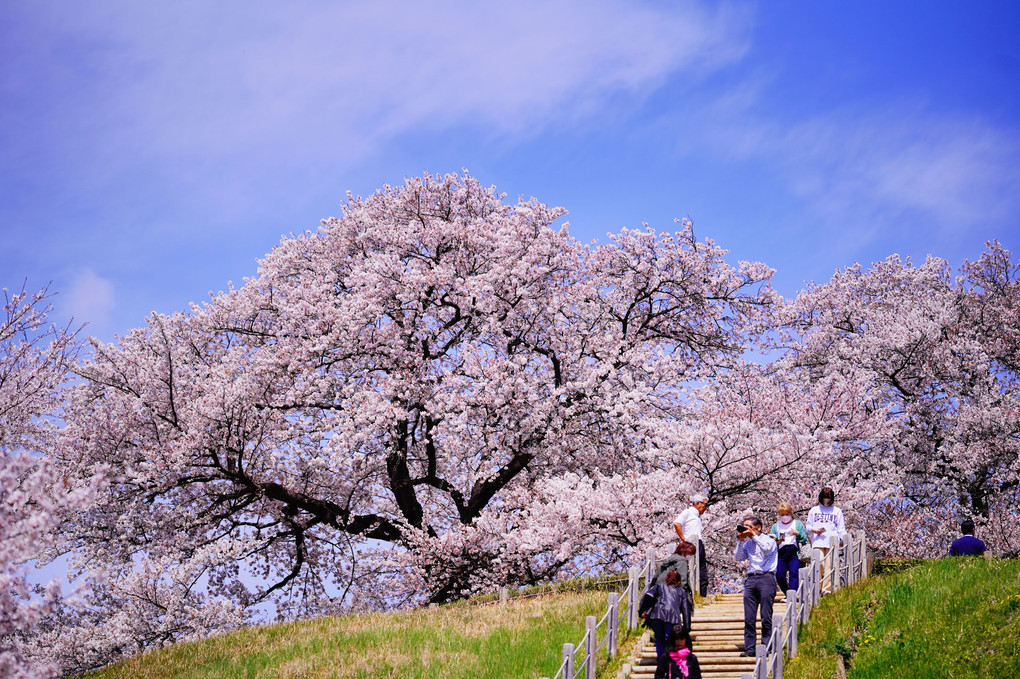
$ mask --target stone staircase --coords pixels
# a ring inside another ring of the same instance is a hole
[[[743,605],[742,593],[714,595],[695,609],[692,622],[693,652],[697,656],[704,679],[740,679],[742,673],[752,673],[756,659],[739,656],[743,648]],[[639,650],[632,659],[628,673],[623,673],[633,679],[653,679],[656,660],[654,642],[649,631],[639,642]],[[773,612],[774,624],[780,623],[786,611],[786,604],[776,600]],[[757,640],[760,641],[760,621],[757,630]]]

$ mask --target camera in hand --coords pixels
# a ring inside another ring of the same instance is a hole
[[[748,532],[751,530],[742,524],[744,523],[738,523],[737,526],[737,532],[740,533]]]

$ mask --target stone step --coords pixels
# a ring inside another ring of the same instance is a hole
[[[709,659],[718,658],[728,658],[739,657],[744,649],[742,641],[717,647],[711,650],[707,649],[694,649],[694,653],[700,658],[704,657]]]
[[[692,636],[696,636],[705,633],[738,629],[742,630],[744,627],[744,621],[741,619],[728,622],[723,622],[707,623],[700,625],[695,621],[692,625]],[[755,624],[760,628],[760,621]],[[773,623],[775,627],[776,622],[774,619]]]
[[[700,656],[705,653],[717,654],[722,653],[738,653],[744,650],[743,641],[741,639],[732,643],[721,643],[701,646],[695,645],[693,651]]]
[[[743,605],[742,602],[738,605],[732,606],[715,606],[698,609],[695,609],[693,614],[695,619],[706,616],[712,616],[732,614],[736,613],[742,616],[743,612]],[[787,603],[783,602],[774,602],[773,607],[774,612],[780,610],[785,611],[787,607]]]
[[[716,596],[700,605],[694,611],[692,625],[693,650],[698,659],[704,679],[740,679],[742,675],[753,671],[757,659],[740,656],[743,649],[743,597],[740,593]],[[646,636],[631,668],[630,679],[653,679],[656,662],[654,642],[650,632],[646,632]],[[774,625],[786,615],[787,605],[777,599],[773,609]],[[761,625],[756,622],[756,637],[760,637]]]
[[[724,629],[708,631],[695,631],[691,632],[694,643],[705,642],[722,636],[724,637],[731,634],[737,633],[742,635],[744,631],[743,624],[739,627],[735,626],[728,629]],[[755,626],[756,633],[760,634],[761,630],[760,624]]]
[[[707,653],[695,651],[695,654],[703,666],[708,665],[725,665],[753,663],[753,659],[745,657],[739,655],[743,648],[736,646],[724,652]],[[634,666],[654,666],[657,661],[653,652],[652,654],[641,657]]]
[[[726,666],[708,666],[703,663],[699,664],[703,677],[734,676],[738,677],[744,673],[752,673],[755,665],[752,662],[747,664]],[[629,676],[633,679],[644,679],[647,677],[654,677],[655,673],[655,666],[633,667]]]
[[[746,668],[729,668],[719,669],[702,667],[702,676],[706,679],[741,679],[742,675],[753,672],[754,670],[754,664]],[[655,676],[655,668],[650,668],[640,672],[635,670],[629,674],[634,679],[647,679]]]
[[[719,661],[725,664],[731,660],[742,662],[748,659],[745,657],[741,657],[740,653],[744,648],[735,646],[725,651],[708,653],[695,651],[695,654],[703,664],[710,660],[713,662]],[[655,654],[647,656],[643,656],[634,664],[639,665],[654,665],[656,661]]]

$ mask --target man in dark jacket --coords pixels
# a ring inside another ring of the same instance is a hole
[[[949,552],[950,556],[982,556],[986,550],[985,542],[973,536],[975,528],[974,522],[970,519],[966,519],[961,524],[961,531],[964,535],[952,543]]]

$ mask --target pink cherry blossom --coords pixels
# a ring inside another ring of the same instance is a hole
[[[93,579],[75,603],[39,599],[14,633],[31,638],[37,662],[81,673],[128,653],[236,627],[268,612],[280,619],[447,601],[480,592],[636,565],[650,547],[663,555],[676,544],[671,522],[695,492],[710,499],[703,535],[716,588],[735,583],[732,523],[753,513],[771,522],[776,504],[785,500],[802,519],[823,485],[833,486],[851,528],[866,528],[879,555],[943,555],[964,516],[997,529],[984,536],[997,554],[1020,554],[1020,529],[1014,527],[1020,490],[1020,299],[1017,267],[998,243],[954,277],[945,261],[930,257],[922,266],[893,257],[867,268],[856,264],[784,301],[767,286],[772,271],[760,263],[727,264],[725,249],[695,238],[691,222],[681,220],[675,233],[625,229],[601,246],[578,243],[558,221],[566,212],[529,199],[513,202],[471,176],[424,177],[349,202],[315,231],[287,237],[261,261],[257,275],[185,312],[155,315],[113,344],[93,343],[91,357],[74,368],[82,379],[62,401],[64,333],[51,335],[58,356],[31,353],[49,390],[22,425],[45,460],[7,456],[83,489],[105,477],[101,501],[76,514],[42,515],[42,534],[60,525],[60,549],[71,549],[71,576]],[[55,554],[53,538],[34,538],[35,549]],[[15,566],[33,557],[27,548],[8,558]],[[62,428],[45,417],[60,412]]]
[[[862,443],[860,460],[875,468],[866,474],[874,492],[858,518],[872,529],[879,552],[897,555],[942,555],[957,532],[959,519],[971,517],[980,525],[996,526],[986,537],[999,553],[1016,555],[1020,550],[1014,530],[1000,531],[995,517],[1014,515],[1020,507],[1018,491],[1020,480],[1020,343],[1018,267],[997,241],[975,263],[967,263],[955,278],[944,260],[931,257],[920,267],[893,256],[867,270],[857,266],[838,272],[829,283],[808,289],[780,311],[791,348],[777,368],[809,375],[811,380],[829,379],[835,375],[853,375],[867,387],[862,406],[883,414],[890,428],[888,435]]]
[[[538,582],[578,568],[577,555],[593,544],[597,528],[587,524],[576,540],[544,525],[535,505],[575,479],[634,473],[637,453],[674,432],[679,384],[706,378],[735,362],[776,297],[765,284],[772,271],[759,264],[727,265],[724,250],[696,239],[685,221],[674,234],[626,230],[601,247],[584,246],[553,225],[565,212],[528,199],[514,203],[469,176],[423,177],[361,199],[350,197],[341,216],[324,221],[318,230],[286,238],[260,264],[258,275],[186,313],[150,316],[147,324],[109,345],[95,344],[69,408],[60,465],[72,474],[102,463],[111,465],[109,495],[71,527],[80,572],[102,568],[108,584],[102,591],[113,610],[125,610],[125,595],[151,563],[174,564],[203,581],[199,589],[173,579],[145,579],[146,587],[169,589],[190,608],[214,607],[225,615],[207,617],[209,631],[238,623],[253,607],[271,605],[281,617],[320,614],[355,605],[387,606],[450,600],[481,589]],[[136,629],[122,632],[143,647],[178,636]],[[606,563],[623,552],[607,543],[591,562]],[[643,541],[649,530],[618,527],[623,540]],[[127,650],[108,643],[105,659]],[[606,504],[590,517],[610,513]],[[184,634],[199,633],[190,621]]]
[[[23,642],[43,617],[59,606],[62,590],[56,580],[44,588],[32,587],[28,578],[29,563],[42,557],[59,542],[58,527],[72,513],[86,508],[95,494],[100,476],[83,483],[38,455],[52,452],[57,425],[52,419],[62,402],[62,390],[74,348],[72,332],[46,324],[46,315],[50,310],[47,291],[30,294],[23,290],[12,295],[5,288],[3,314],[0,318],[0,676],[27,679],[56,676],[58,666],[36,660]]]

